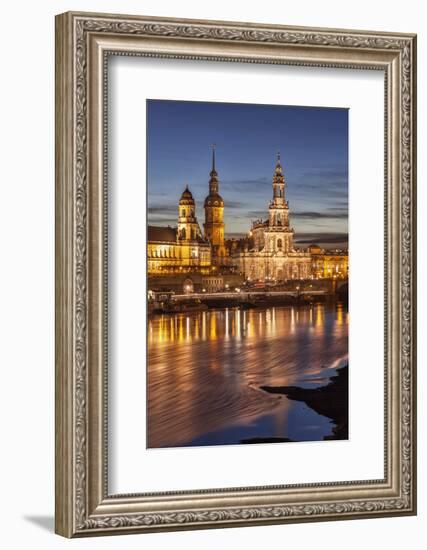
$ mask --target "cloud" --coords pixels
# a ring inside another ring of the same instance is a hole
[[[170,225],[176,225],[177,221],[178,209],[178,205],[170,205],[158,203],[154,203],[148,206],[147,213],[147,218],[149,223],[153,225],[159,225],[163,226]]]
[[[261,185],[271,185],[271,177],[264,176],[260,176],[255,178],[239,179],[225,179],[221,180],[220,184],[223,184],[234,189],[242,190],[244,188],[253,187],[257,188]]]
[[[348,219],[348,212],[341,209],[336,209],[336,212],[327,212],[305,211],[301,211],[291,212],[290,215],[292,218],[315,219]],[[333,210],[332,208],[329,210]]]
[[[347,182],[348,178],[348,169],[345,167],[328,168],[324,167],[318,167],[307,170],[301,172],[301,178],[309,180],[312,179],[326,181],[336,184],[340,184],[343,182]]]
[[[295,236],[295,242],[299,244],[311,244],[315,243],[330,244],[341,244],[348,243],[348,233],[334,233],[328,232],[322,233],[316,232],[318,233],[300,233]]]
[[[292,179],[292,194],[297,195],[311,193],[314,189],[318,195],[333,197],[335,204],[344,203],[348,196],[348,172],[347,168],[315,168],[308,170],[304,170],[299,173],[294,175]]]
[[[336,200],[335,202],[335,206],[327,208],[329,209],[327,210],[334,211],[344,210],[348,212],[348,200]]]
[[[156,214],[165,215],[174,214],[178,215],[178,204],[174,205],[160,204],[153,204],[148,206],[148,215]]]
[[[248,220],[252,219],[267,218],[268,216],[268,208],[260,210],[252,210],[247,212],[245,216]]]
[[[225,200],[225,209],[228,210],[232,209],[233,210],[242,210],[243,208],[242,202],[229,200]]]
[[[150,225],[165,226],[176,226],[177,222],[176,218],[166,218],[148,217],[148,222]]]

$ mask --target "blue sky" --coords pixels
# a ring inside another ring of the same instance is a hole
[[[148,206],[148,224],[153,225],[176,225],[178,200],[187,183],[196,201],[196,212],[201,228],[204,220],[203,202],[208,192],[208,183],[211,166],[211,144],[216,143],[216,165],[220,182],[220,193],[225,202],[224,218],[226,235],[239,236],[248,232],[252,219],[268,217],[268,204],[272,194],[271,182],[278,150],[280,152],[286,183],[286,197],[289,201],[291,225],[295,228],[295,241],[302,246],[314,242],[330,247],[346,245],[348,229],[348,113],[347,109],[153,100],[147,100]]]

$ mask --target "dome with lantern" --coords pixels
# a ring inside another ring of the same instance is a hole
[[[195,205],[195,202],[192,194],[187,185],[181,196],[179,203],[181,205]]]

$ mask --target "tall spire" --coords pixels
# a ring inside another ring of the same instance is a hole
[[[283,174],[283,171],[281,163],[281,158],[280,151],[278,151],[277,154],[277,160],[275,170],[275,175],[279,175],[279,176]]]
[[[215,164],[215,158],[216,144],[212,144],[212,170],[213,172],[216,171]]]
[[[285,180],[281,163],[280,151],[277,154],[277,160],[273,177],[273,198],[276,204],[284,202],[285,194]]]
[[[224,223],[223,219],[224,207],[224,202],[222,198],[219,194],[219,181],[218,174],[216,170],[216,145],[212,143],[212,163],[209,181],[209,193],[205,199],[204,204],[205,215],[204,232],[204,236],[211,246],[212,262],[216,265],[223,265],[226,252],[224,241]]]
[[[210,195],[217,194],[218,194],[219,183],[218,180],[218,174],[216,170],[215,162],[216,160],[215,156],[216,150],[216,145],[212,143],[212,168],[210,174],[209,187],[209,191]]]
[[[211,178],[213,176],[217,176],[216,167],[216,157],[215,159],[216,151],[216,144],[212,144],[212,168],[210,174]]]

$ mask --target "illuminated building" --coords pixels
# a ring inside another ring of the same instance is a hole
[[[273,197],[269,205],[267,220],[258,220],[252,223],[249,239],[245,242],[244,249],[235,256],[240,270],[248,280],[254,281],[261,280],[285,281],[291,279],[308,279],[311,275],[311,255],[307,252],[299,251],[294,248],[294,231],[289,222],[289,205],[285,197],[285,188],[286,184],[280,159],[280,154],[278,154],[272,183],[273,189]]]
[[[311,260],[312,274],[314,279],[329,278],[347,278],[349,269],[348,260],[348,253],[344,250],[327,250],[323,249],[317,245],[314,244],[308,247],[308,250],[311,255]]]
[[[285,196],[286,184],[282,166],[278,155],[272,182],[273,195],[268,208],[268,219],[253,221],[247,239],[225,239],[224,201],[219,192],[219,182],[215,164],[215,149],[213,149],[208,194],[204,202],[205,220],[202,234],[196,215],[196,205],[191,191],[186,187],[179,199],[177,227],[148,226],[147,260],[150,285],[154,278],[153,286],[157,288],[177,288],[186,292],[201,291],[212,292],[240,285],[243,277],[250,281],[270,281],[277,282],[297,279],[344,278],[348,276],[348,256],[346,251],[327,251],[313,244],[307,251],[294,249],[294,232],[289,219],[289,204]]]
[[[209,193],[204,202],[205,217],[204,230],[204,237],[211,244],[212,263],[216,265],[225,265],[226,251],[224,236],[224,202],[222,198],[219,194],[219,185],[218,174],[215,165],[215,146],[213,146],[212,155],[212,169],[210,173],[209,188]]]
[[[178,209],[178,223],[176,228],[166,227],[148,226],[147,249],[148,271],[149,275],[156,274],[167,274],[185,272],[209,273],[211,265],[211,246],[203,237],[195,213],[195,202],[191,192],[187,186],[180,198]]]

